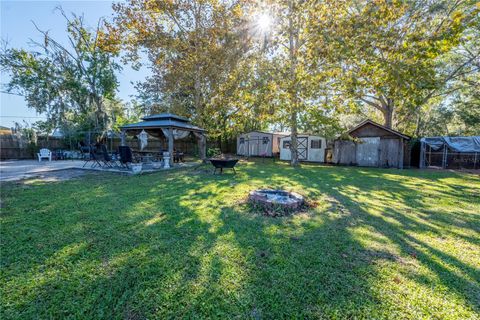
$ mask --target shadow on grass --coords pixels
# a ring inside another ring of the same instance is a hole
[[[432,277],[410,274],[413,279],[428,286],[442,285],[451,292],[461,297],[469,307],[478,312],[480,311],[480,270],[466,263],[447,251],[436,248],[420,238],[451,238],[464,240],[472,250],[468,254],[475,256],[474,246],[478,246],[480,239],[480,212],[468,214],[455,206],[460,198],[463,203],[471,201],[478,205],[478,195],[480,191],[479,179],[471,175],[455,175],[457,179],[470,180],[476,187],[445,184],[440,181],[447,175],[443,173],[423,173],[422,179],[428,178],[428,192],[404,182],[403,172],[395,173],[381,169],[373,171],[381,172],[371,174],[369,170],[361,170],[362,178],[345,176],[339,179],[337,173],[330,177],[337,181],[332,188],[323,191],[329,196],[346,206],[353,215],[355,224],[368,226],[399,248],[399,255],[406,257],[411,256],[432,273]],[[382,201],[379,208],[359,201],[352,191],[351,186],[372,198],[379,197]],[[305,169],[305,174],[295,181],[301,184],[308,185],[315,171]],[[425,203],[439,201],[440,206],[435,206],[435,211],[424,209]],[[453,207],[444,208],[445,198],[452,201]],[[372,214],[370,209],[378,210],[380,214]],[[406,176],[415,177],[411,173],[416,171],[408,171]],[[326,181],[331,180],[326,173]],[[399,203],[399,205],[388,205],[393,203]],[[351,168],[343,168],[348,172]],[[464,235],[467,231],[471,236]],[[425,192],[430,197],[426,198]]]
[[[473,245],[478,245],[478,238],[465,232],[478,229],[478,215],[463,216],[457,212],[444,213],[440,216],[425,209],[424,196],[407,180],[414,177],[419,185],[434,184],[445,176],[427,174],[419,178],[410,172],[306,166],[296,170],[282,164],[240,164],[238,174],[212,175],[206,172],[191,170],[131,177],[94,177],[54,184],[12,188],[6,192],[6,209],[2,211],[2,280],[6,284],[2,291],[2,318],[64,317],[85,318],[224,318],[228,317],[255,318],[387,317],[393,306],[386,305],[380,292],[375,287],[379,283],[381,267],[413,262],[429,269],[434,277],[414,272],[404,275],[417,283],[433,286],[440,284],[464,299],[468,308],[478,311],[478,270],[451,254],[433,246],[420,237],[426,234],[458,236]],[[274,219],[250,214],[238,203],[251,189],[270,186],[293,189],[323,202],[315,211],[291,217]],[[474,191],[454,185],[447,197],[464,197]],[[371,203],[355,196],[369,193],[378,201]],[[362,239],[357,233],[359,226],[369,229]],[[400,315],[413,317],[408,310],[401,310]],[[451,219],[457,231],[447,230]],[[363,241],[368,237],[373,238],[370,243]]]

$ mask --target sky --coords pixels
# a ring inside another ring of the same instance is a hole
[[[66,41],[66,24],[64,19],[55,8],[61,6],[66,13],[74,12],[78,15],[83,14],[87,25],[94,27],[100,18],[104,17],[108,19],[113,14],[112,1],[105,0],[63,1],[24,1],[20,0],[12,1],[0,0],[0,19],[1,39],[8,41],[8,46],[15,48],[34,49],[29,45],[30,39],[37,40],[43,39],[32,24],[32,20],[43,30],[50,30],[50,35],[64,45]],[[27,107],[23,97],[4,93],[4,86],[8,81],[8,75],[1,73],[0,78],[0,126],[13,127],[15,122],[22,123],[24,119],[29,124],[45,118]],[[120,85],[118,93],[118,97],[125,101],[129,101],[136,92],[132,82],[143,81],[148,74],[146,69],[135,71],[125,64],[122,71],[117,75]]]

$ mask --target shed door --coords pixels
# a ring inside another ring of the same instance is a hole
[[[250,138],[249,143],[249,148],[250,146],[249,152],[249,156],[258,156],[259,154],[259,138],[257,137],[252,137],[254,138]]]
[[[380,167],[399,167],[400,150],[399,148],[400,146],[399,139],[382,139],[380,143]]]
[[[360,138],[358,143],[356,153],[357,164],[360,166],[364,166],[377,167],[378,165],[379,156],[380,138],[378,137],[371,137],[367,138]]]
[[[297,139],[298,147],[298,159],[301,160],[307,160],[308,156],[308,137],[300,137]]]

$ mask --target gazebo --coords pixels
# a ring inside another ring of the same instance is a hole
[[[206,141],[205,130],[199,127],[192,125],[188,119],[171,113],[162,113],[141,118],[143,121],[136,123],[125,125],[121,127],[121,145],[126,146],[126,135],[137,135],[144,131],[153,137],[160,138],[164,137],[168,142],[168,150],[170,157],[170,164],[173,164],[173,160],[174,140],[177,140],[185,138],[191,133],[196,137],[199,148],[199,157],[204,161],[206,157]]]

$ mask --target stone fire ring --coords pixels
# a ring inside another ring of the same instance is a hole
[[[281,190],[262,189],[258,190],[250,191],[248,201],[256,207],[260,207],[266,215],[275,216],[288,214],[297,211],[301,209],[305,203],[304,197],[294,192],[289,192]]]

